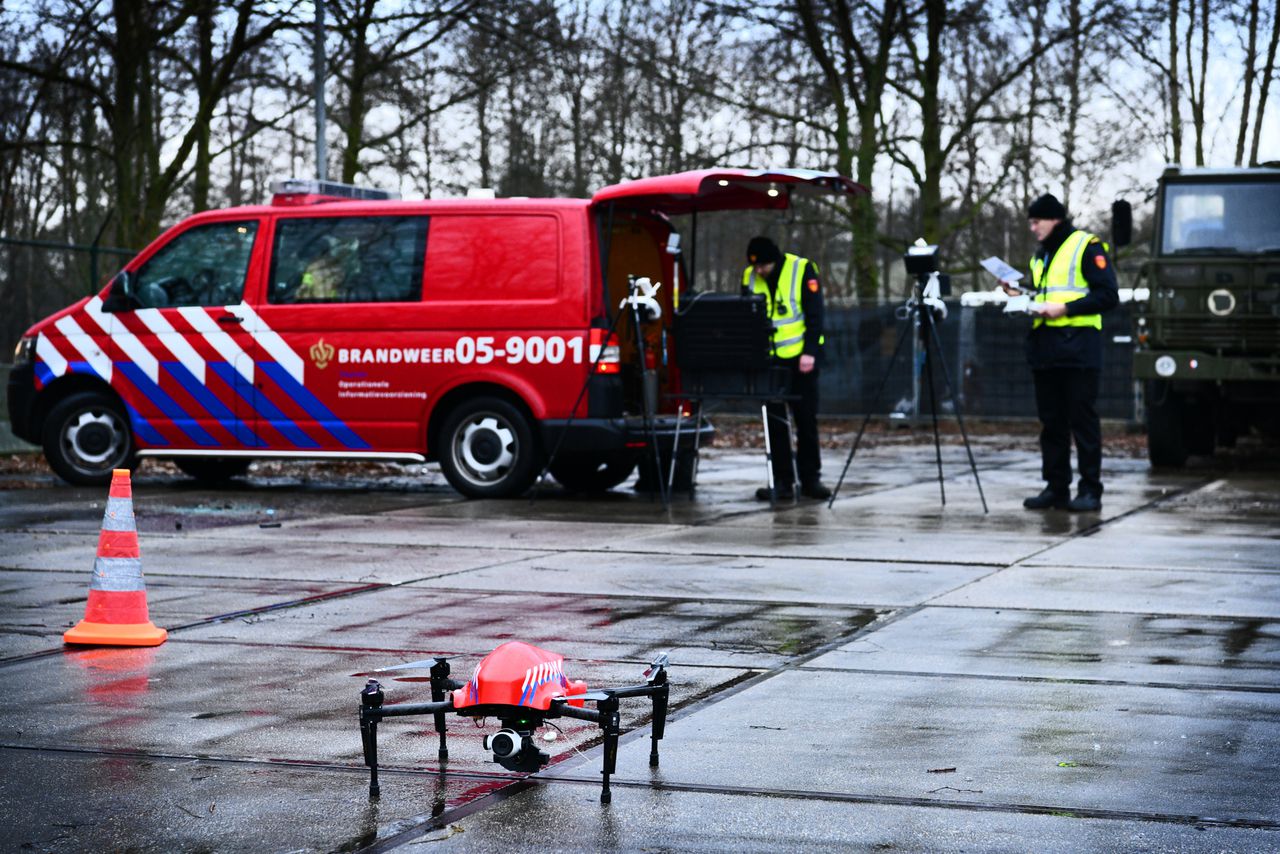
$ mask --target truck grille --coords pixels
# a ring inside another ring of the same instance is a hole
[[[1280,353],[1280,317],[1267,317],[1235,317],[1229,321],[1199,317],[1163,318],[1157,320],[1154,338],[1161,346],[1174,349],[1220,350],[1226,353]]]

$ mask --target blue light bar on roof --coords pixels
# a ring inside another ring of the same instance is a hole
[[[272,193],[276,195],[295,195],[320,196],[353,200],[397,200],[401,198],[399,193],[394,191],[316,179],[293,179],[276,180],[271,186]]]

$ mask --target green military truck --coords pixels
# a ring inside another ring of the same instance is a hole
[[[1148,289],[1147,299],[1136,304],[1134,379],[1143,381],[1150,460],[1155,466],[1183,466],[1189,454],[1211,454],[1217,446],[1233,446],[1237,436],[1253,428],[1274,436],[1280,429],[1280,162],[1261,167],[1228,169],[1167,169],[1159,181],[1151,258],[1143,265],[1140,284]]]

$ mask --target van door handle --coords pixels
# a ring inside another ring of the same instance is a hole
[[[218,317],[216,322],[224,324],[233,324],[243,323],[243,318],[237,315],[231,314],[227,314]]]

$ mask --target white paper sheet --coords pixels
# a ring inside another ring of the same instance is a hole
[[[981,266],[1001,281],[1015,283],[1023,278],[1023,274],[998,257],[992,256],[980,261]]]

